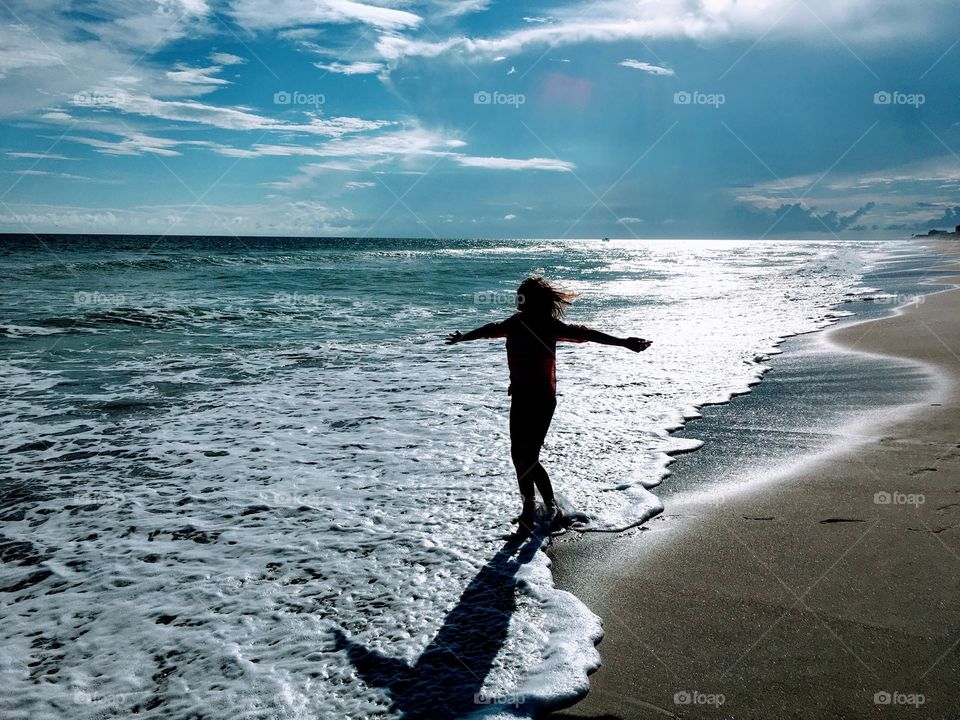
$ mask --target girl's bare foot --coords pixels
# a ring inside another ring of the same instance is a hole
[[[535,502],[531,500],[532,501],[524,501],[522,511],[517,520],[520,529],[530,532],[533,532],[535,527],[536,515],[536,507]]]
[[[566,525],[567,523],[567,518],[555,501],[551,501],[546,504],[547,514],[551,529],[557,529]]]

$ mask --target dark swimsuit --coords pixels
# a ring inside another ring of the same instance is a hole
[[[556,343],[560,340],[583,343],[585,327],[568,325],[554,318],[534,319],[518,313],[500,323],[498,329],[505,335],[511,385],[508,391],[511,396],[510,431],[514,451],[535,457],[539,454],[556,408]]]

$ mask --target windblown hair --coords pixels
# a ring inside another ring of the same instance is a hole
[[[522,282],[517,291],[517,307],[523,313],[542,318],[549,317],[556,319],[561,319],[576,296],[575,293],[565,291],[555,286],[543,277],[533,275]]]

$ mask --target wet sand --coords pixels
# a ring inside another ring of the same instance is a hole
[[[728,717],[743,718],[960,718],[960,291],[955,289],[929,295],[893,316],[831,330],[828,340],[845,348],[924,362],[937,376],[936,387],[923,402],[897,407],[848,432],[842,445],[805,460],[790,471],[721,493],[674,498],[647,528],[618,536],[581,535],[556,544],[551,551],[557,585],[573,592],[603,619],[606,635],[600,646],[603,665],[592,677],[588,697],[556,716],[594,718]],[[942,243],[938,250],[959,254],[955,243]],[[960,274],[945,281],[960,284]]]

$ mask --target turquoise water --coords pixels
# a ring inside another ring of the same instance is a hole
[[[581,294],[569,317],[610,333],[648,337],[655,345],[643,355],[601,346],[564,346],[558,353],[559,406],[543,459],[565,501],[586,515],[585,529],[616,530],[644,521],[662,507],[654,494],[671,454],[698,444],[669,434],[705,402],[722,402],[756,383],[781,338],[823,327],[842,315],[837,304],[868,292],[860,277],[888,249],[880,243],[712,241],[616,242],[89,238],[28,238],[3,240],[0,339],[3,349],[3,638],[0,660],[4,717],[250,717],[315,718],[526,713],[584,692],[600,630],[597,621],[573,596],[554,590],[539,537],[521,545],[507,539],[519,503],[508,451],[506,373],[502,341],[445,347],[442,337],[508,315],[515,286],[529,273],[545,274]]]

